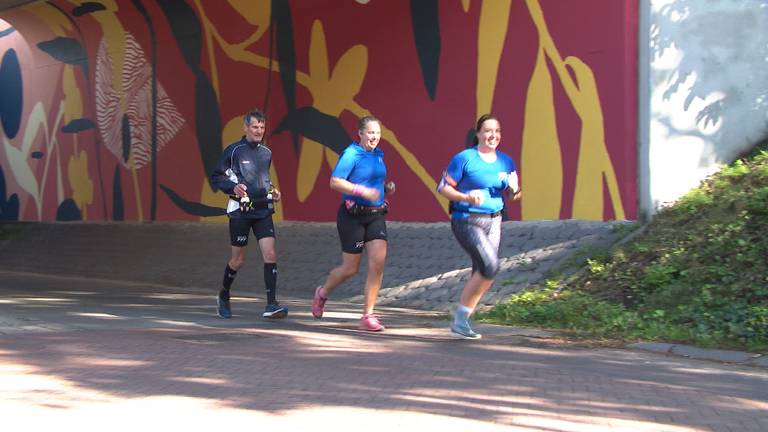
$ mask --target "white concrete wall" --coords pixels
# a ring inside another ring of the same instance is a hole
[[[640,0],[639,72],[639,133],[640,217],[649,217],[661,206],[680,197],[723,164],[728,163],[768,135],[768,0]]]

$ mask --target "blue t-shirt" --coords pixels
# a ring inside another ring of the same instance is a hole
[[[375,188],[379,190],[380,196],[377,201],[369,201],[361,197],[343,194],[343,200],[351,200],[361,205],[370,206],[378,206],[384,203],[384,184],[387,172],[384,162],[384,152],[376,147],[373,151],[367,151],[361,147],[358,143],[352,142],[342,153],[331,175],[333,177],[341,178],[349,181],[355,184],[359,184],[371,188]]]
[[[492,162],[487,162],[481,158],[476,147],[472,147],[457,154],[450,162],[446,172],[457,184],[456,189],[463,193],[480,193],[484,197],[479,206],[472,206],[466,202],[452,202],[452,218],[466,218],[471,213],[484,213],[488,214],[500,211],[503,207],[503,192],[508,187],[510,174],[516,171],[516,165],[511,157],[500,151],[496,151],[496,160]]]

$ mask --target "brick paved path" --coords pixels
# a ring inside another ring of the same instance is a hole
[[[354,329],[359,307],[338,301],[329,302],[327,319],[312,321],[306,298],[285,299],[292,309],[290,319],[270,323],[257,318],[264,299],[240,296],[233,300],[236,318],[221,321],[213,316],[213,297],[209,290],[0,272],[0,417],[5,425],[23,425],[25,430],[193,430],[248,429],[357,431],[428,430],[453,431],[768,431],[768,373],[761,369],[668,357],[631,350],[574,348],[545,333],[495,326],[479,326],[486,337],[480,342],[449,340],[443,320],[431,313],[402,309],[381,310],[388,332],[369,335]]]

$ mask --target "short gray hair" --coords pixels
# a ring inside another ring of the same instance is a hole
[[[266,120],[266,115],[261,111],[257,109],[255,109],[248,112],[244,115],[244,125],[248,126],[253,118],[254,118],[258,121],[264,123]]]

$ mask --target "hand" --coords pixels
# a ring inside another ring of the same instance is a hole
[[[370,188],[364,187],[361,196],[365,199],[369,201],[376,201],[380,198],[380,193],[378,189],[374,188]]]
[[[484,198],[481,191],[474,190],[465,195],[468,197],[464,200],[470,204],[470,205],[474,206],[478,206],[483,202]]]
[[[512,200],[515,201],[519,201],[522,197],[522,190],[520,189],[517,190],[519,191],[512,193],[511,194]]]
[[[395,192],[396,188],[395,183],[392,181],[388,181],[384,186],[385,195],[386,194],[392,194]]]
[[[237,197],[241,198],[245,196],[247,196],[247,186],[243,184],[237,184],[234,188],[234,193]]]
[[[281,198],[281,193],[278,189],[274,188],[272,190],[272,198],[273,202],[279,202]]]

